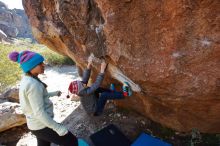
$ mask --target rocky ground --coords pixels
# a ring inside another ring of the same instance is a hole
[[[68,129],[78,137],[84,138],[90,145],[90,146],[94,146],[89,137],[90,135],[106,126],[110,124],[115,124],[132,142],[141,132],[145,132],[156,137],[158,137],[166,141],[178,146],[182,146],[191,145],[192,135],[183,133],[176,132],[151,121],[151,120],[145,118],[134,112],[128,111],[115,107],[113,102],[109,102],[102,116],[96,117],[90,116],[85,113],[81,106],[79,101],[75,99],[66,98],[68,85],[71,80],[78,78],[77,71],[75,67],[71,66],[65,66],[59,67],[47,68],[45,74],[40,77],[44,82],[48,84],[48,90],[50,91],[61,90],[63,93],[61,97],[52,97],[51,99],[54,104],[55,120],[62,123],[68,127]],[[10,129],[10,130],[0,133],[0,145],[15,146],[37,146],[36,139],[27,129],[26,125],[23,126]],[[216,135],[212,135],[198,134],[193,139],[194,144],[203,146],[207,145],[220,145]]]

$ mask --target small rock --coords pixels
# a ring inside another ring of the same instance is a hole
[[[120,117],[122,115],[118,113],[117,116],[118,117]]]
[[[66,117],[66,115],[61,115],[61,117]]]
[[[63,109],[60,111],[61,113],[66,111],[67,110]]]
[[[149,129],[146,130],[152,135],[152,131]]]
[[[179,132],[175,132],[176,136],[177,135],[181,134]]]
[[[146,124],[145,121],[144,122],[142,119],[141,124],[145,125]]]

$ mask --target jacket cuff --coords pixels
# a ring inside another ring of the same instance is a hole
[[[48,92],[48,96],[50,97],[57,96],[57,95],[59,91],[55,91],[53,92]]]

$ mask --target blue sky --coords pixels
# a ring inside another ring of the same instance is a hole
[[[14,9],[15,8],[19,9],[23,9],[22,2],[22,0],[0,0],[1,1],[7,5],[9,9]]]

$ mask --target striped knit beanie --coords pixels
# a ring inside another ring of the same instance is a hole
[[[20,64],[20,66],[25,73],[26,73],[44,61],[44,60],[43,56],[37,53],[30,51],[26,50],[26,51],[19,52],[21,53],[14,51],[16,52],[12,52],[8,55],[9,59]]]
[[[68,91],[73,94],[79,94],[79,93],[83,88],[84,90],[83,83],[80,81],[72,81],[69,85]]]

